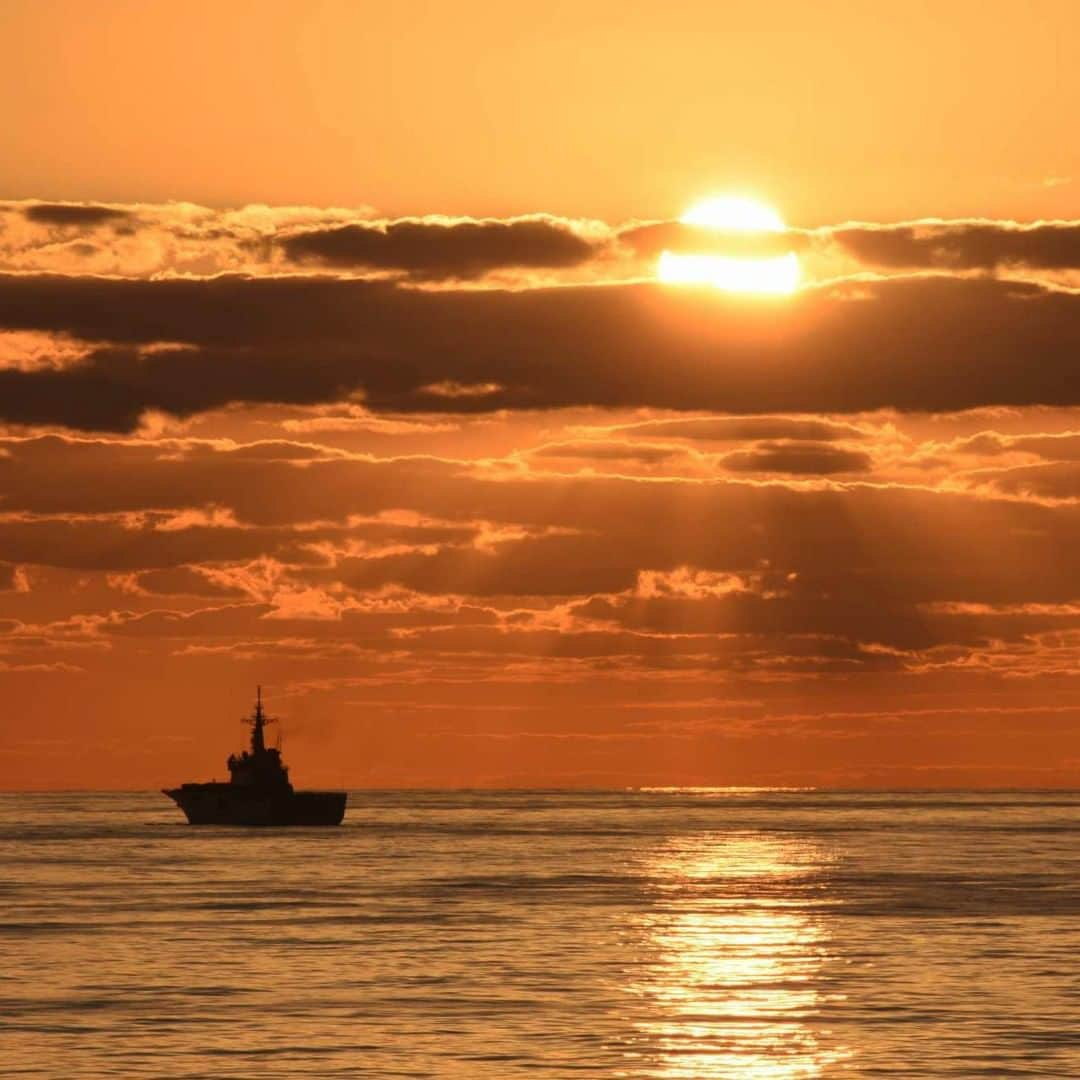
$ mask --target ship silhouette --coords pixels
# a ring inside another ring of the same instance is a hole
[[[279,748],[265,746],[265,726],[276,721],[263,711],[260,685],[253,714],[244,721],[251,726],[250,749],[230,756],[227,762],[231,777],[229,782],[184,783],[180,787],[161,790],[182,809],[189,823],[195,825],[287,826],[327,826],[340,824],[344,816],[347,793],[334,791],[298,791],[293,788]]]

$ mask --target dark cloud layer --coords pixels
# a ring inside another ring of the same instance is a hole
[[[526,284],[540,275],[551,281],[609,283],[649,277],[661,252],[755,258],[801,252],[805,281],[828,279],[864,268],[891,275],[922,269],[961,273],[1011,271],[1053,280],[1080,269],[1080,222],[1069,220],[1026,222],[978,219],[933,219],[885,224],[861,222],[759,233],[709,228],[671,220],[636,220],[620,224],[540,213],[510,218],[453,218],[433,216],[375,220],[361,212],[298,206],[215,209],[184,204],[103,204],[12,201],[0,203],[0,216],[21,217],[21,228],[0,229],[0,270],[73,273],[95,272],[139,279],[172,273],[205,278],[228,272],[274,273],[284,265],[352,276],[391,276],[419,282],[447,281]]]
[[[1019,226],[994,222],[965,222],[961,221],[887,226],[862,226],[830,230],[829,235],[847,253],[865,264],[896,269],[928,268],[959,271],[972,270],[991,270],[1011,266],[1045,270],[1068,270],[1080,268],[1080,225],[1070,221]]]
[[[674,438],[701,441],[738,441],[770,439],[809,440],[822,442],[863,437],[865,433],[855,425],[816,419],[771,416],[753,417],[709,416],[647,422],[619,427],[618,431],[648,438]]]
[[[572,231],[567,224],[556,219],[538,218],[532,219],[464,221],[445,223],[417,220],[397,220],[384,225],[351,224],[298,232],[280,241],[288,257],[297,261],[314,261],[329,266],[401,271],[420,278],[474,278],[502,268],[567,268],[583,264],[596,254],[597,246]]]
[[[62,424],[81,429],[130,430],[147,408],[183,416],[235,402],[318,403],[360,393],[377,410],[458,412],[586,406],[709,409],[733,413],[866,411],[881,408],[944,411],[992,405],[1073,404],[1080,402],[1075,360],[1080,344],[1080,296],[1031,284],[937,277],[896,279],[810,290],[777,304],[649,285],[499,291],[420,291],[384,283],[301,278],[138,281],[15,275],[0,277],[0,328],[52,331],[109,344],[58,370],[0,370],[0,418],[13,422]],[[441,394],[430,389],[446,383],[484,392]],[[183,349],[157,347],[162,342],[182,343]]]
[[[30,221],[43,224],[78,227],[92,227],[106,223],[124,220],[131,216],[129,212],[123,209],[91,204],[40,203],[26,207],[23,212],[26,218]]]
[[[857,486],[844,491],[715,481],[701,484],[667,479],[643,484],[623,477],[484,477],[457,464],[426,458],[312,460],[301,468],[288,457],[165,441],[112,442],[44,437],[6,442],[0,461],[0,488],[10,520],[0,521],[0,564],[32,563],[100,570],[164,569],[199,561],[217,563],[248,560],[264,554],[302,567],[304,573],[372,588],[392,582],[434,593],[568,594],[624,590],[633,586],[641,569],[670,570],[686,565],[718,573],[742,574],[764,561],[781,576],[796,571],[798,584],[784,587],[841,608],[876,611],[959,598],[995,604],[1072,598],[1080,575],[1080,547],[1074,543],[1080,513],[1076,506],[1048,506],[940,492]],[[184,528],[169,526],[177,507],[229,506],[240,526],[212,528],[194,519]],[[476,545],[477,520],[515,524],[505,542]],[[342,551],[331,567],[319,544],[360,537],[379,550]],[[393,509],[421,515],[399,522],[373,517]],[[686,596],[701,590],[691,581]]]
[[[866,453],[842,449],[825,443],[817,444],[811,442],[799,444],[765,443],[754,448],[729,454],[722,460],[726,469],[739,472],[777,472],[798,475],[824,475],[841,473],[869,471],[872,465],[872,458]]]
[[[610,425],[611,439],[581,438],[580,414],[485,419],[475,427],[514,426],[523,443],[502,461],[486,452],[469,461],[410,454],[350,454],[310,443],[141,436],[136,439],[43,436],[0,440],[0,669],[22,715],[57,715],[50,693],[93,703],[107,721],[141,730],[155,697],[177,704],[166,731],[184,715],[214,731],[207,703],[227,701],[239,682],[271,682],[287,718],[304,702],[321,717],[355,717],[357,701],[388,700],[385,730],[413,732],[410,706],[437,712],[448,731],[469,725],[486,706],[529,711],[530,724],[578,730],[598,709],[654,707],[658,753],[680,743],[679,724],[761,717],[761,742],[770,754],[778,731],[766,712],[782,704],[850,741],[896,708],[933,713],[917,730],[937,725],[936,710],[955,708],[974,731],[981,705],[1059,708],[1080,654],[1078,507],[960,489],[960,474],[938,491],[886,479],[906,431],[930,430],[932,450],[972,466],[975,439],[940,440],[960,418],[860,417],[858,428],[840,419],[753,417],[747,446],[673,445],[674,455],[711,461],[712,474],[686,479],[658,472],[670,464],[647,423]],[[859,464],[845,441],[810,438],[816,424],[873,450],[874,476],[818,482],[790,452],[822,471]],[[620,475],[551,472],[559,454],[616,456]],[[1013,436],[983,431],[979,440],[995,473],[1008,475],[1013,458],[996,451]],[[362,734],[340,756],[368,770],[373,748]],[[755,467],[775,475],[726,472],[739,455],[758,455]],[[635,731],[641,716],[627,712],[611,718],[612,731]],[[859,713],[843,722],[820,717],[832,708]],[[833,740],[822,760],[847,759]],[[236,423],[239,409],[213,422]]]

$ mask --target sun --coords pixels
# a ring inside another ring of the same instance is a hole
[[[735,232],[782,232],[785,227],[782,219],[774,209],[755,200],[736,196],[721,196],[707,199],[697,204],[684,213],[681,218],[681,223]]]
[[[716,254],[685,254],[665,250],[660,257],[657,274],[662,283],[706,285],[730,292],[781,295],[793,293],[799,285],[801,272],[798,256],[793,252],[762,257]],[[786,229],[783,220],[773,208],[756,200],[737,196],[720,196],[707,199],[690,208],[680,219],[683,224],[730,234],[781,233]]]

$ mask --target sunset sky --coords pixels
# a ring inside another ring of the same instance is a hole
[[[553,3],[162,2],[7,0],[0,8],[0,788],[148,787],[221,775],[258,682],[283,723],[285,756],[298,783],[352,786],[621,786],[626,785],[1075,786],[1080,774],[1080,145],[1075,2]],[[785,259],[799,280],[767,294],[657,277],[661,259],[720,259],[743,282]],[[740,199],[783,220],[775,228],[682,217],[709,198]]]

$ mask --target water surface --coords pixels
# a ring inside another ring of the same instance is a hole
[[[0,1075],[7,1077],[594,1077],[777,1080],[853,1077],[1080,1077],[1080,792],[861,793],[683,790],[632,792],[355,792],[338,830],[189,828],[165,797],[155,794],[0,795]]]

